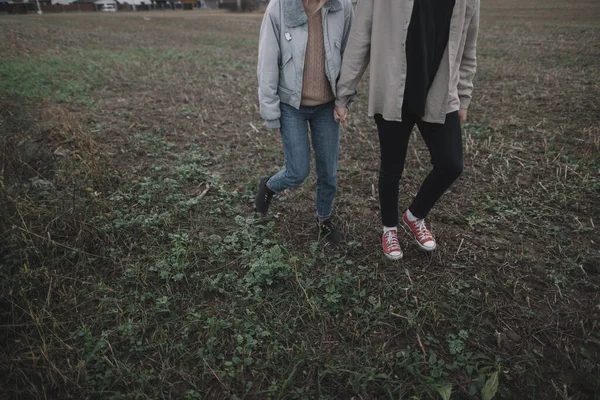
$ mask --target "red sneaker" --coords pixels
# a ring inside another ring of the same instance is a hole
[[[410,228],[415,237],[416,241],[420,248],[426,251],[431,251],[435,250],[437,246],[432,234],[426,226],[424,219],[418,219],[413,222],[408,219],[406,211],[403,216],[403,220],[406,225]]]
[[[395,228],[384,233],[382,237],[382,245],[384,253],[386,257],[392,260],[397,260],[402,259],[403,255],[398,239],[397,231]]]

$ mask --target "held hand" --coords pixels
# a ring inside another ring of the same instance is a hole
[[[335,106],[334,113],[334,119],[339,122],[343,124],[346,120],[348,116],[348,109],[345,107],[341,107]]]
[[[467,109],[460,109],[459,112],[459,119],[461,124],[463,124],[467,122]]]

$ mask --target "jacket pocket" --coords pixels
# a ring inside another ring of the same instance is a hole
[[[279,77],[279,86],[290,90],[296,87],[296,71],[295,66],[293,61],[293,57],[291,53],[285,53],[282,57],[282,61],[280,66]]]
[[[294,96],[294,91],[291,90],[279,84],[278,89],[278,94],[281,102],[282,102],[286,104],[292,104],[293,94]]]
[[[287,53],[282,56],[281,66],[280,64],[280,69],[284,69],[289,62],[292,58],[292,54],[291,53]]]

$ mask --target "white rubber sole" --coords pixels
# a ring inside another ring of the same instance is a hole
[[[398,255],[394,255],[388,254],[384,252],[385,253],[383,253],[386,258],[390,260],[395,261],[399,260],[403,258],[403,253],[401,253]]]

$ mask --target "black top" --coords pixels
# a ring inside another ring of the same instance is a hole
[[[403,109],[414,113],[421,117],[425,115],[425,106],[428,92],[434,80],[448,42],[451,21],[455,0],[415,0],[406,40],[407,73],[404,97]]]

